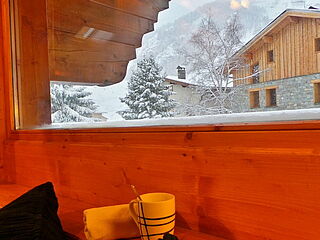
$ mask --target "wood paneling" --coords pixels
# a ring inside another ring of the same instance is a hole
[[[32,186],[49,180],[53,181],[59,194],[63,196],[83,201],[98,206],[128,202],[133,196],[128,183],[134,183],[140,192],[165,191],[174,193],[177,197],[178,225],[202,232],[230,239],[245,240],[259,239],[292,240],[305,239],[312,240],[320,238],[320,232],[317,227],[320,210],[318,203],[320,199],[320,152],[316,141],[320,136],[320,131],[316,130],[298,131],[207,132],[110,133],[72,134],[58,134],[40,135],[37,140],[26,140],[20,135],[17,139],[8,142],[6,149],[16,164],[16,175],[17,183]]]
[[[320,134],[319,122],[300,122],[292,125],[275,123],[264,126],[257,124],[238,126],[219,126],[168,128],[86,130],[34,131],[14,131],[7,137],[7,131],[0,129],[0,147],[4,144],[5,158],[0,161],[12,166],[5,174],[10,174],[17,184],[24,185],[29,188],[46,181],[53,181],[61,203],[60,213],[67,230],[77,233],[81,230],[81,212],[84,208],[114,204],[126,203],[134,197],[128,184],[135,184],[140,192],[166,191],[175,194],[177,198],[177,225],[200,232],[197,236],[189,232],[181,233],[181,239],[216,239],[202,234],[216,235],[231,240],[314,240],[320,238],[319,222],[320,212],[320,153],[318,141]],[[8,107],[12,93],[9,87],[11,66],[6,65],[4,73],[2,61],[10,59],[9,48],[7,47],[4,58],[0,58],[0,73],[5,76],[0,79],[0,124],[5,124],[6,130],[12,129],[12,111]],[[23,188],[0,186],[0,204],[16,196]],[[273,36],[274,41],[281,39],[281,45],[275,47],[276,51],[286,42],[285,33]],[[8,38],[8,30],[1,29],[5,34]],[[1,8],[8,5],[2,0]],[[5,49],[1,43],[0,51]],[[277,51],[276,59],[281,57]],[[297,26],[293,29],[304,30]],[[275,69],[280,69],[277,63]]]
[[[247,60],[248,67],[241,71],[235,72],[235,79],[242,79],[251,75],[251,66],[256,63],[259,63],[262,72],[260,81],[263,82],[304,75],[314,74],[320,72],[320,53],[315,51],[315,38],[320,37],[320,16],[317,18],[309,18],[307,14],[305,17],[295,17],[294,20],[289,21],[290,16],[283,20],[283,23],[277,26],[277,31],[272,31],[267,35],[273,39],[268,38],[267,43],[263,38],[253,46],[250,49],[250,54],[252,54],[252,58]],[[274,62],[267,62],[267,51],[274,50]],[[246,84],[251,83],[250,77],[249,79],[237,81],[236,84]],[[244,54],[249,54],[245,52]]]
[[[12,78],[11,71],[12,67],[11,63],[10,44],[10,34],[9,11],[9,5],[7,0],[1,0],[0,11],[0,183],[5,183],[13,181],[12,175],[13,169],[13,161],[9,161],[6,158],[6,153],[4,150],[4,144],[11,129],[14,125],[14,119],[9,116],[13,116],[13,103]]]
[[[0,81],[0,183],[5,182],[4,161],[4,148],[3,148],[6,135],[6,130],[5,109],[5,98],[4,81]],[[4,63],[4,58],[0,57],[0,75],[3,80],[4,76],[4,68],[5,70]],[[2,25],[0,25],[0,42],[2,43],[3,41],[3,36],[2,34],[4,30]],[[3,54],[3,45],[4,44],[0,44],[0,52],[2,56]],[[0,22],[2,22],[2,11],[0,14]]]
[[[17,96],[18,94],[17,103],[19,106],[19,127],[24,128],[31,128],[43,124],[51,124],[50,90],[48,64],[48,42],[46,5],[45,1],[41,0],[26,1],[22,0],[16,0],[15,16],[17,20],[15,24],[17,48],[16,63],[19,69],[18,73]]]

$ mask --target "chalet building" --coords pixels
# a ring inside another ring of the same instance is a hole
[[[243,68],[234,72],[234,86],[238,88],[238,93],[235,100],[238,104],[232,111],[237,112],[295,109],[319,107],[320,99],[320,10],[294,10],[288,9],[279,16],[251,40],[241,49],[237,52],[236,57],[243,58],[246,64]]]
[[[172,94],[170,98],[174,100],[177,104],[175,108],[174,107],[175,115],[177,116],[184,117],[182,116],[187,116],[187,113],[185,107],[187,105],[197,105],[199,104],[201,100],[201,96],[195,92],[194,87],[195,85],[188,82],[186,71],[186,68],[178,65],[177,70],[177,76],[167,76],[165,79],[165,84],[170,86],[170,87],[173,92],[173,96]]]

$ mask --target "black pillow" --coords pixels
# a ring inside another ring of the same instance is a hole
[[[0,210],[0,239],[3,240],[57,240],[65,240],[67,238],[62,228],[61,223],[57,215],[58,203],[52,183],[48,182],[34,188],[21,196]]]

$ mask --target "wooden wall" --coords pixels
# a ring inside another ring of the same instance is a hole
[[[54,182],[58,192],[64,196],[90,203],[97,206],[125,203],[134,197],[128,183],[135,184],[141,193],[162,191],[174,193],[177,197],[178,225],[234,240],[260,240],[264,239],[277,240],[311,240],[320,239],[319,221],[320,213],[320,151],[317,139],[320,139],[320,130],[312,130],[226,131],[213,131],[188,128],[190,131],[175,129],[162,132],[123,132],[115,133],[104,131],[92,131],[80,133],[69,131],[17,134],[12,136],[5,149],[10,155],[10,161],[15,161],[16,169],[16,180],[18,184],[33,186],[49,180]]]
[[[320,38],[320,19],[312,18],[301,18],[295,17],[283,27],[273,32],[267,36],[269,39],[262,38],[259,43],[248,52],[246,52],[248,67],[235,74],[235,79],[244,78],[252,74],[251,69],[254,64],[259,63],[261,72],[262,71],[260,79],[261,82],[293,77],[295,76],[306,75],[320,72],[320,52],[315,52],[315,38]],[[274,51],[274,62],[267,62],[267,51],[272,50]],[[251,83],[251,79],[247,79],[242,81],[238,81],[237,84],[246,83]]]
[[[20,131],[13,130],[10,102],[12,98],[10,70],[11,72],[9,46],[1,44],[3,57],[0,57],[0,74],[0,151],[4,150],[5,159],[0,157],[0,164],[6,165],[6,173],[0,168],[0,179],[9,174],[12,182],[30,187],[48,181],[53,181],[58,194],[98,206],[130,202],[133,196],[128,184],[135,184],[140,192],[166,191],[175,194],[177,198],[177,224],[184,227],[223,237],[230,240],[311,240],[320,239],[319,219],[320,215],[320,151],[318,141],[320,137],[320,123],[282,126],[280,123],[269,127],[254,126],[234,127],[217,126],[172,128],[159,129],[151,128],[132,130],[115,129],[111,130],[55,131]],[[8,29],[3,29],[1,24],[0,35],[8,36]],[[1,0],[1,7],[6,6],[7,0]]]
[[[5,159],[4,145],[6,140],[7,135],[8,117],[7,117],[10,110],[9,102],[7,100],[6,95],[8,87],[7,82],[3,80],[8,78],[11,74],[5,69],[8,69],[8,63],[5,59],[9,59],[4,57],[4,51],[8,49],[8,44],[7,40],[4,36],[8,35],[9,33],[7,28],[3,28],[3,24],[0,24],[0,82],[0,183],[5,183],[9,181],[8,176],[9,172],[7,163],[8,163]],[[7,13],[0,11],[0,23],[4,22],[7,23],[6,20],[8,17],[8,11]],[[2,5],[4,0],[1,0],[0,2]]]

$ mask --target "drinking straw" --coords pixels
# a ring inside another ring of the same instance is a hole
[[[133,185],[131,185],[131,187],[134,193],[139,200],[142,201],[142,198],[141,198],[139,193],[137,191],[135,186]]]

